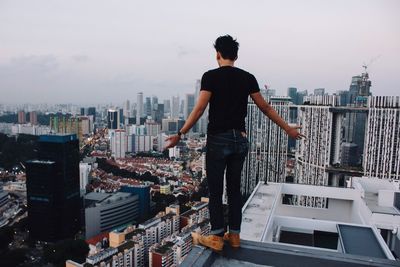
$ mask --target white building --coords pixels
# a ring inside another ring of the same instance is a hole
[[[126,126],[127,135],[146,135],[146,127],[143,125],[130,125]]]
[[[132,151],[136,153],[139,152],[148,152],[153,150],[154,146],[154,139],[155,137],[147,135],[134,135],[134,151]]]
[[[125,158],[125,156],[127,148],[127,138],[126,131],[121,129],[116,129],[118,130],[110,130],[110,137],[111,153],[112,157],[117,158]]]
[[[146,121],[144,126],[145,126],[147,136],[148,135],[153,136],[157,136],[161,131],[161,124],[158,123],[152,120],[147,120],[149,121]]]
[[[89,181],[89,176],[91,169],[91,165],[87,163],[82,163],[82,161],[79,165],[80,173],[80,186],[81,196],[85,194],[86,192],[86,187]]]
[[[364,146],[364,150],[363,167],[365,176],[382,178],[400,180],[400,96],[371,96],[368,100],[368,106],[369,110],[366,128],[366,135]]]
[[[176,147],[170,148],[169,149],[169,156],[170,158],[174,157],[175,158],[179,158],[180,156],[180,149],[175,146]]]
[[[296,157],[296,182],[301,183],[315,185],[328,185],[328,176],[326,169],[331,163],[339,162],[340,148],[340,137],[341,119],[340,115],[335,115],[330,109],[339,103],[339,96],[312,96],[310,97],[305,97],[305,101],[310,105],[303,105],[299,107],[298,123],[301,131],[306,137],[297,142]]]
[[[244,164],[242,174],[242,194],[249,195],[253,190],[259,181],[266,181],[281,182],[285,181],[285,166],[287,157],[288,137],[286,133],[266,116],[262,112],[253,101],[249,101],[247,109],[246,126],[249,143],[249,151]],[[288,122],[289,116],[289,109],[290,97],[270,97],[266,99],[284,120]]]

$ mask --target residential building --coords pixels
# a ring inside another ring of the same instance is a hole
[[[247,135],[249,142],[249,151],[244,163],[242,174],[241,190],[243,195],[248,196],[253,190],[259,181],[263,181],[284,182],[286,174],[285,169],[288,146],[288,136],[283,130],[266,116],[262,112],[252,100],[248,104],[246,122]],[[266,99],[284,120],[288,122],[289,114],[289,109],[290,97],[270,97]]]
[[[371,96],[368,100],[368,116],[366,128],[366,137],[364,149],[363,167],[365,176],[387,179],[400,180],[400,96]]]

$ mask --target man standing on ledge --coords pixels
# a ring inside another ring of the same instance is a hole
[[[221,36],[215,41],[216,57],[219,68],[208,71],[202,76],[199,99],[184,125],[176,135],[171,136],[166,139],[169,143],[166,148],[174,147],[179,142],[181,135],[186,134],[202,115],[209,102],[210,104],[208,129],[207,136],[206,167],[209,192],[209,205],[211,229],[210,235],[204,236],[193,233],[193,242],[198,243],[217,251],[223,250],[224,240],[229,241],[230,245],[235,248],[240,247],[240,229],[242,217],[241,209],[242,209],[240,186],[241,180],[241,173],[244,161],[248,151],[248,141],[246,136],[245,119],[247,112],[248,96],[250,96],[261,111],[285,131],[292,138],[298,139],[304,136],[297,131],[298,127],[290,127],[264,99],[261,94],[257,81],[253,75],[241,69],[234,66],[239,46],[238,42],[229,35]],[[226,177],[229,212],[229,231],[224,234],[224,222],[222,198],[224,174],[226,169]]]

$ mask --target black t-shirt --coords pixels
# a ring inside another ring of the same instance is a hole
[[[219,68],[208,71],[204,73],[201,82],[201,90],[210,91],[212,94],[210,99],[209,116],[208,133],[216,133],[223,132],[230,129],[236,129],[241,131],[245,131],[245,118],[247,114],[248,95],[260,91],[256,78],[251,74],[239,68],[228,66],[224,66]]]

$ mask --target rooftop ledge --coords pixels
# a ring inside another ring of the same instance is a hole
[[[291,267],[306,266],[311,267],[315,266],[334,267],[350,267],[373,266],[379,267],[384,266],[400,266],[399,261],[362,256],[350,255],[327,251],[310,249],[305,247],[296,247],[275,243],[264,243],[251,241],[241,240],[241,247],[238,249],[233,249],[226,245],[223,251],[219,254],[200,246],[194,246],[191,251],[180,266],[184,267],[217,266],[228,266],[232,267],[239,266],[262,266]]]

